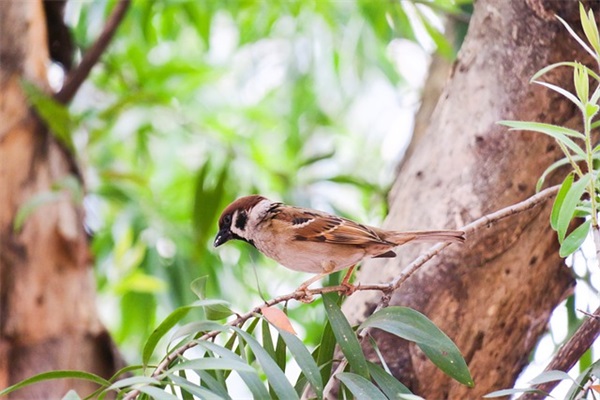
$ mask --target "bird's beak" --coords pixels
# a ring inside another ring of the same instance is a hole
[[[228,229],[223,229],[221,230],[220,230],[216,237],[214,241],[214,247],[218,247],[223,244],[232,239],[232,234],[230,230]]]

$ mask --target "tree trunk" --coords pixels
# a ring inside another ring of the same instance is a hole
[[[478,0],[476,4],[469,31],[442,96],[432,116],[427,130],[404,163],[390,195],[391,212],[386,222],[387,228],[402,229],[457,228],[482,216],[520,201],[534,194],[536,181],[547,166],[562,156],[554,141],[542,135],[529,132],[510,132],[495,122],[505,119],[538,121],[579,128],[581,118],[573,105],[559,95],[541,86],[529,84],[530,76],[552,62],[577,59],[591,61],[554,17],[555,12],[575,26],[579,26],[579,10],[576,2]],[[455,341],[466,359],[475,380],[475,386],[472,390],[455,382],[436,369],[415,346],[379,331],[373,332],[394,374],[417,394],[429,399],[479,398],[490,391],[511,387],[546,327],[550,315],[555,306],[572,292],[573,280],[559,255],[556,235],[549,225],[549,213],[552,201],[531,210],[512,216],[468,237],[465,246],[452,245],[418,271],[393,296],[390,304],[410,306],[424,313]],[[370,261],[364,265],[357,279],[365,283],[389,281],[426,247],[406,244],[395,259]],[[343,308],[353,322],[361,321],[372,312],[381,297],[375,293],[360,292],[349,298]],[[572,70],[562,67],[545,78],[562,86],[572,86]]]
[[[0,387],[5,387],[40,372],[62,369],[74,369],[88,371],[107,377],[115,372],[115,358],[110,338],[98,318],[95,305],[95,290],[87,241],[84,229],[82,204],[77,204],[69,193],[60,193],[58,199],[39,206],[27,218],[21,230],[14,230],[15,216],[22,205],[40,193],[49,193],[55,184],[70,176],[77,176],[71,157],[57,142],[31,110],[22,89],[22,80],[27,80],[47,90],[46,67],[49,62],[45,18],[41,1],[1,1],[0,6],[0,119],[0,295]],[[13,393],[13,398],[61,398],[71,387],[84,396],[96,388],[88,382],[62,380],[37,384]]]

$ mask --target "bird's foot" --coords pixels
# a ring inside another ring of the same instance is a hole
[[[295,298],[299,301],[306,304],[310,303],[314,301],[314,297],[313,295],[309,290],[307,286],[301,285],[295,292]]]
[[[344,289],[339,292],[347,297],[351,295],[357,290],[358,286],[356,285],[354,285],[348,282],[341,282],[341,285]]]

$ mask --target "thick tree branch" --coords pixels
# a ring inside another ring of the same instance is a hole
[[[105,50],[112,39],[130,4],[130,0],[121,0],[116,5],[112,13],[108,19],[103,30],[91,48],[86,52],[78,66],[69,73],[61,90],[55,94],[54,98],[59,102],[64,104],[69,102],[74,96],[81,85],[87,77],[93,67],[98,61],[100,57]]]
[[[545,369],[545,371],[558,370],[568,372],[588,349],[589,349],[600,334],[600,306],[591,317],[587,318],[571,338],[559,350]],[[536,389],[540,390],[546,393],[550,393],[560,381],[551,381],[536,386]],[[535,400],[544,398],[546,397],[538,393],[526,393],[520,398],[523,400]]]
[[[560,186],[552,186],[523,201],[482,217],[462,227],[466,234],[472,233],[497,221],[531,209],[544,202],[555,195]],[[382,284],[360,284],[356,286],[355,291],[380,291],[384,293],[383,299],[377,309],[383,308],[389,301],[388,294],[399,288],[406,280],[424,264],[443,250],[451,243],[436,244],[427,252],[412,262],[398,278],[391,282]],[[230,326],[239,326],[252,317],[260,313],[261,308],[271,306],[292,300],[302,301],[309,296],[334,292],[347,293],[349,287],[342,285],[310,289],[300,292],[294,292],[271,299],[256,307],[226,324]],[[167,370],[170,364],[190,349],[196,346],[199,341],[207,340],[215,337],[223,331],[212,331],[205,334],[200,338],[181,347],[169,354],[156,368],[151,377],[157,377]],[[133,400],[141,393],[137,389],[128,393],[123,400]]]

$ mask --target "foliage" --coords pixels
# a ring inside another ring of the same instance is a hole
[[[537,122],[503,121],[501,123],[513,129],[538,132],[554,138],[566,157],[554,163],[542,174],[537,186],[539,190],[548,174],[563,166],[569,165],[573,171],[567,175],[554,202],[551,218],[551,227],[557,231],[561,245],[560,254],[564,257],[572,254],[581,247],[591,228],[596,240],[596,246],[600,249],[600,234],[598,221],[599,201],[599,193],[598,158],[600,154],[600,145],[593,145],[592,130],[600,125],[596,117],[600,108],[598,103],[600,99],[600,76],[592,69],[578,62],[560,62],[548,66],[539,71],[532,77],[531,81],[555,91],[573,103],[582,114],[583,132],[565,127]],[[593,12],[586,13],[584,7],[580,3],[580,14],[582,27],[591,49],[565,21],[557,17],[577,41],[593,58],[600,68],[600,37]],[[540,81],[537,79],[555,68],[567,66],[573,69],[574,94],[566,89],[547,82]],[[589,218],[589,219],[567,236],[568,227],[574,218]],[[590,93],[590,79],[597,84]],[[580,164],[585,165],[585,170],[581,169]]]
[[[582,117],[582,130],[544,123],[516,121],[501,121],[500,123],[514,130],[527,130],[544,134],[553,138],[561,149],[565,157],[553,163],[544,171],[537,184],[536,191],[540,190],[548,177],[562,167],[570,167],[556,195],[550,218],[550,225],[556,232],[561,245],[559,253],[562,257],[577,256],[576,252],[580,253],[588,264],[582,246],[592,232],[597,255],[600,248],[600,230],[598,221],[600,177],[598,173],[599,168],[600,148],[593,134],[600,125],[598,117],[600,94],[600,37],[593,10],[586,11],[580,2],[580,17],[582,30],[589,45],[562,18],[557,17],[571,35],[594,60],[595,69],[578,62],[560,62],[544,67],[531,78],[531,82],[539,84],[560,94],[576,106]],[[581,398],[589,390],[586,384],[597,376],[598,363],[592,361],[589,350],[579,359],[581,374],[575,381],[564,371],[546,371],[530,381],[531,387],[499,390],[491,393],[484,397],[499,397],[529,392],[547,395],[534,387],[539,384],[554,381],[573,381],[566,398],[570,399]],[[574,93],[564,88],[538,79],[554,69],[565,67],[573,69],[573,83]],[[571,337],[582,321],[576,317],[574,295],[565,302],[568,315],[569,333]],[[584,284],[593,291],[589,271],[583,276],[576,276],[580,283]],[[569,232],[572,222],[580,223],[577,227]],[[569,262],[574,265],[574,257]]]
[[[118,375],[107,381],[93,374],[70,371],[61,371],[40,375],[0,391],[0,397],[26,385],[50,379],[74,378],[87,379],[99,384],[100,388],[90,397],[105,396],[107,392],[115,391],[119,398],[133,395],[137,391],[158,399],[176,398],[171,393],[179,395],[183,398],[232,398],[227,382],[233,371],[238,375],[254,398],[299,398],[308,389],[319,399],[324,398],[324,385],[332,379],[338,379],[355,398],[409,398],[410,392],[385,369],[366,360],[360,342],[368,334],[365,330],[377,328],[417,343],[428,357],[447,374],[462,383],[471,386],[473,382],[464,360],[453,342],[422,314],[404,307],[388,307],[375,313],[355,330],[348,323],[338,305],[339,298],[335,293],[324,296],[330,328],[323,331],[320,344],[311,353],[304,343],[288,330],[282,320],[266,322],[260,315],[253,316],[241,327],[204,320],[180,328],[169,337],[165,369],[150,368],[152,376],[140,376],[117,379]],[[164,320],[145,343],[144,366],[130,366],[128,370],[148,370],[147,363],[159,340],[164,340],[171,328],[186,315],[178,308]],[[331,357],[319,357],[320,353],[332,354],[337,343],[349,362],[343,368],[337,367],[335,373],[327,366],[334,362]],[[286,371],[289,355],[296,361],[300,371],[293,387]],[[214,301],[200,300],[192,306],[204,308]],[[201,348],[191,358],[183,354],[193,348]],[[257,336],[256,331],[261,321],[261,334]],[[268,389],[263,382],[263,376],[268,384]],[[387,365],[381,357],[382,366]]]

